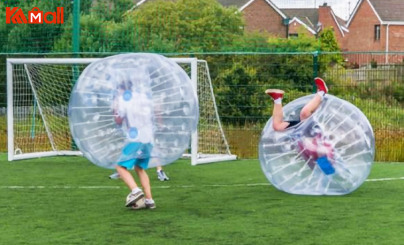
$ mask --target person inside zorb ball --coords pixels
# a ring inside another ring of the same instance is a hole
[[[69,104],[69,121],[72,134],[76,144],[86,158],[98,166],[106,168],[115,168],[122,179],[131,191],[127,197],[125,206],[136,209],[147,208],[155,208],[150,186],[149,178],[145,170],[149,168],[166,165],[178,159],[189,146],[191,135],[196,129],[199,113],[196,92],[189,77],[177,63],[165,57],[155,54],[138,53],[112,56],[92,63],[83,71],[73,89]],[[133,177],[128,170],[135,169],[142,185],[143,192],[137,185]]]
[[[323,79],[314,78],[318,93],[300,98],[282,107],[282,99],[285,91],[277,89],[269,89],[265,91],[274,101],[273,115],[267,123],[262,133],[259,145],[259,157],[262,169],[268,180],[278,189],[292,194],[315,195],[344,195],[356,190],[366,179],[370,172],[374,157],[374,137],[372,127],[364,114],[356,107],[348,102],[328,94],[328,89]]]

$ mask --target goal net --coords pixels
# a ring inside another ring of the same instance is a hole
[[[82,155],[74,143],[70,131],[67,114],[70,95],[75,82],[86,66],[99,59],[72,58],[62,59],[54,59],[45,58],[41,59],[7,59],[7,88],[8,102],[7,114],[8,134],[8,161],[38,157],[64,155]],[[193,58],[171,58],[176,62],[187,72],[195,86],[198,96],[200,113],[198,129],[191,137],[190,148],[183,156],[191,158],[192,165],[220,161],[235,160],[236,156],[231,154],[218,114],[207,62]]]

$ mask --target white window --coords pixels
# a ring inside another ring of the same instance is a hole
[[[374,32],[374,37],[375,41],[379,41],[380,39],[380,25],[375,25]]]

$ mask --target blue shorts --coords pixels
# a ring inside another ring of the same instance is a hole
[[[149,143],[145,144],[138,142],[131,142],[126,145],[122,151],[122,154],[124,159],[128,159],[129,157],[129,160],[125,160],[118,162],[118,165],[127,169],[132,169],[136,166],[137,166],[143,169],[147,169],[150,158],[150,156],[153,146]]]

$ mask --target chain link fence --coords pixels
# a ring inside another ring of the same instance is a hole
[[[324,43],[337,45],[333,39],[328,39],[321,36],[308,38],[296,38],[283,40],[269,39],[267,35],[245,32],[242,16],[232,7],[225,7],[213,0],[183,1],[150,1],[146,4],[137,5],[144,1],[124,0],[110,1],[106,0],[88,1],[69,0],[31,1],[11,0],[0,3],[0,19],[7,20],[6,8],[18,7],[18,13],[12,21],[27,15],[35,6],[42,11],[60,13],[55,9],[63,7],[63,24],[22,24],[14,23],[0,25],[0,153],[7,150],[7,133],[6,58],[65,57],[102,57],[125,52],[147,52],[158,53],[171,57],[196,57],[207,61],[221,118],[232,152],[242,158],[257,158],[258,144],[261,131],[272,113],[272,103],[263,91],[268,88],[276,88],[286,90],[285,103],[307,94],[315,92],[313,77],[320,76],[326,80],[332,94],[350,102],[362,110],[372,124],[376,138],[376,161],[404,161],[404,52],[378,52],[346,53],[323,50]]]
[[[284,104],[315,91],[313,80],[315,76],[323,77],[327,82],[331,94],[350,102],[362,110],[369,120],[373,128],[376,139],[376,159],[380,161],[404,161],[404,95],[404,84],[403,63],[373,66],[370,63],[354,69],[348,65],[335,64],[331,61],[341,57],[345,57],[345,53],[313,53],[285,54],[271,53],[237,54],[217,53],[215,54],[194,54],[193,56],[207,61],[214,89],[218,109],[232,153],[236,154],[241,158],[257,158],[258,144],[261,132],[272,113],[272,102],[264,92],[268,88],[284,89],[286,93]],[[3,82],[1,87],[0,126],[1,131],[0,146],[0,151],[6,151],[7,146],[6,131],[6,87]],[[0,78],[4,82],[6,77],[5,70],[1,69]],[[360,53],[357,58],[363,59],[371,54]],[[9,55],[9,57],[21,57],[21,55]],[[47,55],[47,57],[55,57],[55,55]],[[105,53],[98,56],[105,57]]]

